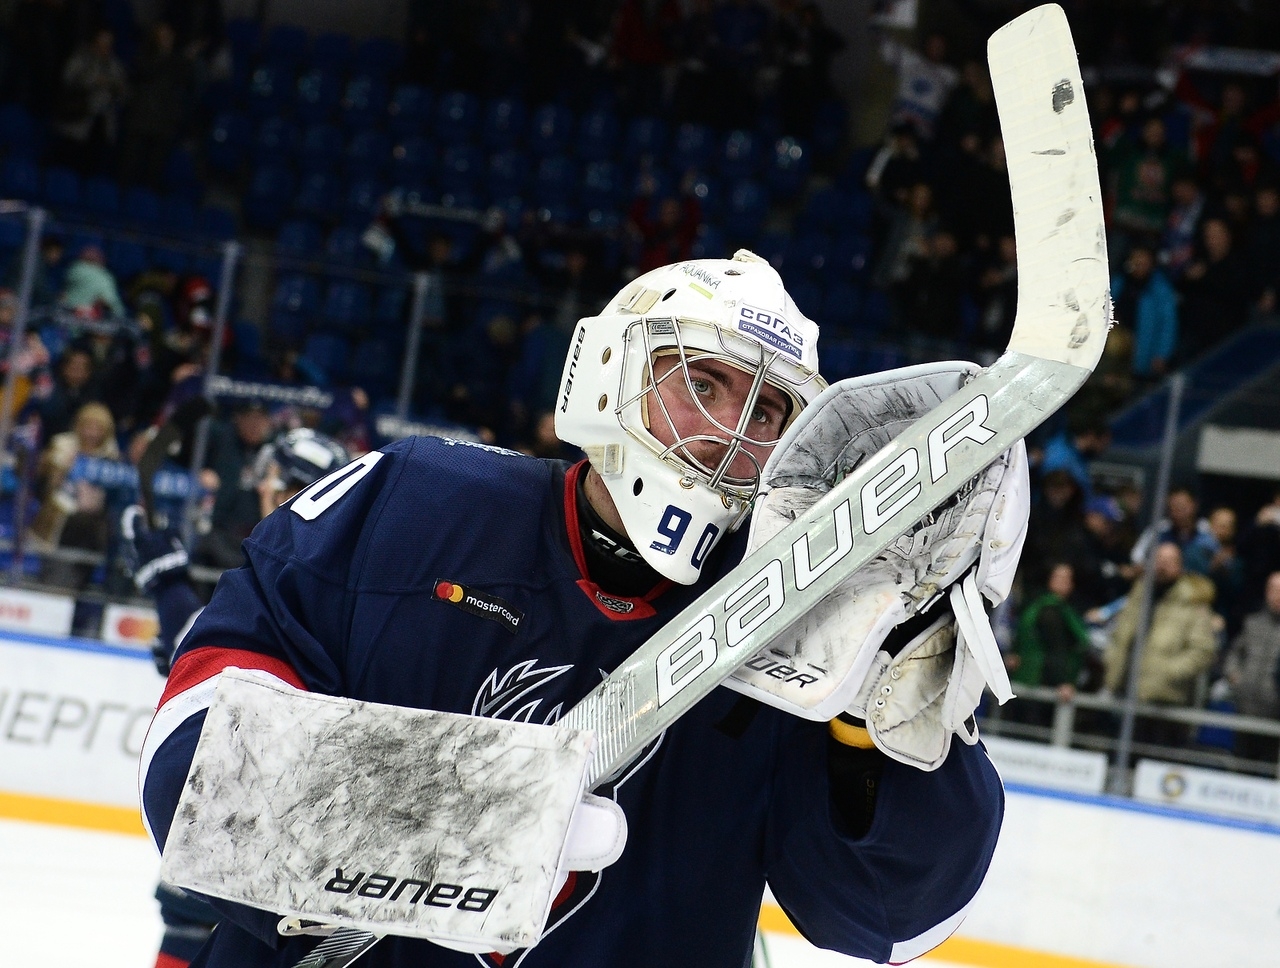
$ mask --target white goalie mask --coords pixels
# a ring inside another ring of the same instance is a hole
[[[693,260],[652,270],[630,283],[598,315],[578,321],[562,377],[555,415],[557,436],[582,448],[612,497],[628,536],[646,562],[662,575],[685,585],[695,583],[711,549],[745,520],[760,486],[760,470],[787,425],[827,386],[817,372],[817,325],[801,313],[786,292],[779,274],[760,257],[741,249],[730,259]]]

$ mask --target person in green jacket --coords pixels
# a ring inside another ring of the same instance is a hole
[[[1085,621],[1070,603],[1074,588],[1074,570],[1071,564],[1059,562],[1050,567],[1044,592],[1030,601],[1020,615],[1014,649],[1005,657],[1011,680],[1015,684],[1056,687],[1061,701],[1068,702],[1073,698],[1090,654],[1090,639]],[[1038,706],[1024,712],[1023,720],[1048,724],[1052,714],[1046,707]]]

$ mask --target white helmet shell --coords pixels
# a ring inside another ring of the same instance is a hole
[[[574,333],[562,377],[555,415],[557,436],[582,448],[607,488],[629,537],[645,561],[663,576],[684,584],[696,583],[708,554],[722,537],[742,524],[758,491],[761,461],[743,446],[748,443],[758,449],[776,443],[747,437],[747,425],[763,383],[780,390],[789,404],[783,427],[827,386],[817,372],[817,325],[799,311],[771,265],[742,249],[732,259],[687,261],[653,270],[630,282],[597,316],[581,319]],[[713,430],[678,431],[655,387],[677,373],[693,391],[687,363],[709,356],[752,377],[736,426],[728,426],[695,403]],[[715,441],[717,466],[699,461],[687,446],[695,441]],[[661,356],[677,356],[681,363],[654,380],[653,361]],[[651,430],[651,420],[667,420],[674,443],[665,445]],[[744,463],[755,470],[743,476]]]

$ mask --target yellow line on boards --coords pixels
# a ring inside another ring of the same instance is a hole
[[[1032,950],[991,942],[953,936],[930,952],[927,957],[975,968],[1123,968],[1116,964]],[[780,908],[772,904],[764,904],[761,909],[758,927],[765,932],[799,936],[799,932]]]
[[[137,809],[85,803],[31,795],[0,792],[0,817],[70,827],[141,836],[146,835]]]

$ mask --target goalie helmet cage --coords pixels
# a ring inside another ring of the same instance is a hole
[[[1008,163],[1018,257],[1018,297],[1015,323],[1008,348],[995,363],[913,425],[837,485],[802,516],[746,558],[644,644],[566,714],[563,724],[596,731],[600,746],[587,782],[594,787],[619,772],[655,737],[853,573],[1066,403],[1088,378],[1099,359],[1111,321],[1108,265],[1100,187],[1089,119],[1072,37],[1062,7],[1049,3],[1029,11],[999,29],[989,40],[988,57]],[[346,968],[379,939],[368,932],[343,928],[322,942],[296,968]],[[812,561],[809,549],[828,549],[824,557]]]

